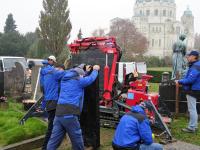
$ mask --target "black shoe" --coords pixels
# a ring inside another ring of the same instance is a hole
[[[196,131],[197,130],[193,130],[188,128],[183,128],[182,131],[188,133],[195,133]]]

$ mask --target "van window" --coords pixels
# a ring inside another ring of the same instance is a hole
[[[24,69],[28,68],[27,63],[25,59],[26,58],[4,58],[3,63],[4,63],[4,67],[5,71],[11,71],[13,67],[15,68],[16,67],[15,63],[17,62],[21,64]]]

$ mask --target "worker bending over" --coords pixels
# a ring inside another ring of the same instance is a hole
[[[48,150],[56,150],[59,146],[66,134],[67,132],[68,134],[72,144],[72,149],[75,150],[84,150],[84,144],[82,136],[82,133],[79,121],[79,117],[82,111],[84,98],[84,88],[93,83],[96,79],[98,75],[98,70],[101,68],[97,65],[94,65],[92,73],[88,76],[84,77],[85,73],[83,69],[79,66],[69,70],[65,74],[61,81],[61,89],[56,110],[56,116],[54,120],[54,124],[52,134],[47,147]]]

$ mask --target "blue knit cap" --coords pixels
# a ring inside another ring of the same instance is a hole
[[[190,55],[195,56],[199,57],[199,52],[194,50],[192,51],[187,55],[192,56]]]

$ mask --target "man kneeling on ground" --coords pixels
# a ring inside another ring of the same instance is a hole
[[[140,105],[133,106],[131,111],[125,114],[121,119],[117,127],[113,140],[113,149],[116,150],[163,150],[163,146],[157,143],[153,143],[152,132],[150,126],[149,120],[147,118],[144,110],[145,108],[145,103],[142,103],[144,104],[140,106]]]

